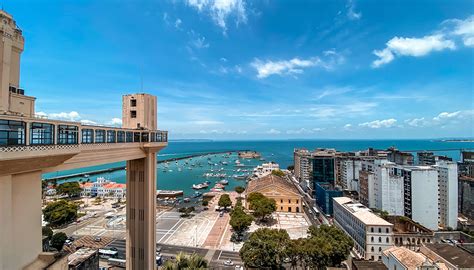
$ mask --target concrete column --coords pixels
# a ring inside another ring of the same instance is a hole
[[[145,158],[127,161],[127,226],[126,252],[127,270],[144,269],[156,269],[156,153],[148,153]]]
[[[42,249],[41,218],[41,170],[29,173],[10,175],[0,177],[0,218],[1,222],[0,231],[0,269],[20,269],[26,266],[35,260]]]

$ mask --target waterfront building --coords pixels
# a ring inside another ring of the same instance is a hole
[[[80,186],[82,190],[81,192],[81,196],[86,196],[106,198],[124,199],[126,196],[126,184],[118,183],[108,180],[102,177],[98,177],[96,182],[92,182],[81,183]]]
[[[422,166],[429,165],[434,165],[439,161],[452,161],[452,158],[450,158],[446,156],[440,156],[436,155],[432,152],[429,152],[425,151],[423,152],[417,152],[417,156],[418,164],[416,164]]]
[[[335,187],[333,184],[325,182],[320,182],[322,183],[316,183],[316,203],[320,208],[326,215],[332,215],[333,213],[333,201],[332,199],[336,197],[342,197],[343,195],[343,191],[339,188]]]
[[[4,11],[0,11],[0,29],[3,37],[0,43],[0,52],[1,58],[0,75],[0,188],[1,192],[0,201],[1,208],[0,215],[0,269],[42,269],[51,263],[42,255],[41,212],[41,175],[44,173],[126,161],[127,185],[127,205],[126,248],[127,270],[156,268],[155,254],[156,243],[156,153],[167,146],[168,132],[157,130],[156,97],[146,94],[127,95],[123,97],[122,128],[93,125],[86,125],[79,122],[53,120],[35,115],[35,98],[27,96],[19,83],[20,73],[20,55],[23,50],[24,39],[12,16]],[[23,240],[17,241],[15,237],[20,235]]]
[[[359,258],[376,261],[381,260],[382,252],[387,249],[393,246],[393,225],[375,214],[367,207],[359,203],[355,202],[351,199],[346,197],[333,198],[334,206],[334,221],[335,225],[341,228],[347,235],[351,237],[355,244],[354,249]]]
[[[263,163],[263,164],[256,167],[253,171],[253,177],[259,178],[263,177],[272,173],[272,171],[280,170],[280,168],[279,164],[273,162],[269,162],[267,163]]]
[[[408,152],[403,152],[393,147],[391,147],[386,150],[387,152],[387,159],[390,161],[395,163],[399,165],[414,165],[414,161],[413,154],[412,154]]]
[[[474,178],[474,151],[468,151],[464,150],[462,151],[461,152],[461,159],[459,163],[459,173],[462,175]]]
[[[245,192],[245,199],[248,194],[254,192],[258,192],[264,195],[265,197],[270,198],[275,200],[277,209],[275,210],[278,212],[288,212],[297,213],[302,212],[302,198],[299,192],[293,184],[287,181],[283,178],[275,175],[270,174],[261,178],[253,180],[249,182]],[[249,206],[246,199],[244,205],[247,209]]]

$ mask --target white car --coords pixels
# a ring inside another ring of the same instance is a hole
[[[233,266],[234,265],[233,261],[229,259],[230,260],[226,260],[224,263],[224,265],[229,266]]]

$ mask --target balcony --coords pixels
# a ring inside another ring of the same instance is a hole
[[[143,157],[147,151],[152,151],[163,148],[167,145],[168,137],[167,131],[139,129],[131,129],[93,125],[85,125],[78,122],[52,120],[38,117],[24,117],[16,115],[0,115],[0,159],[1,163],[0,171],[4,172],[17,173],[24,171],[30,171],[36,168],[45,168],[44,172],[55,169],[67,169],[94,164],[102,164]]]

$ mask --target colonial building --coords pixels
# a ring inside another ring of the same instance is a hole
[[[246,196],[253,192],[257,192],[262,194],[268,198],[275,199],[277,208],[276,211],[279,212],[290,212],[297,213],[302,212],[302,199],[300,194],[296,188],[290,183],[283,178],[275,175],[270,174],[261,178],[250,181],[246,190]],[[248,207],[247,200],[244,205]]]

